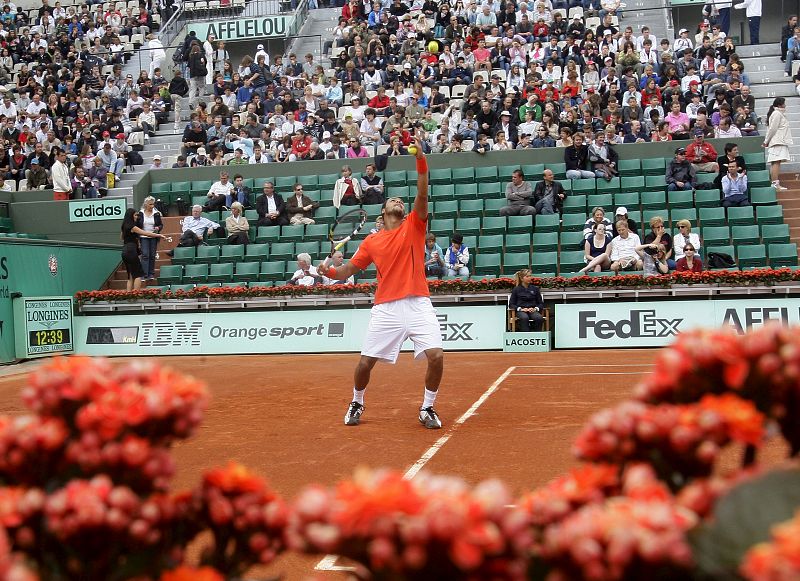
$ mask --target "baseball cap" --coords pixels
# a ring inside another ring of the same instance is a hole
[[[696,137],[697,136],[704,136],[704,133],[702,129],[700,128],[696,128],[692,131],[692,135]]]
[[[331,138],[331,133],[328,131],[324,131],[323,134],[323,139]]]
[[[102,134],[103,138],[104,137],[110,136],[110,132],[106,131],[105,130]]]
[[[679,154],[684,155],[686,154],[686,150],[684,147],[680,147],[675,150],[675,154]]]
[[[206,155],[206,151],[205,148],[201,147],[199,149],[198,147],[197,154],[199,156],[204,156]]]
[[[264,49],[264,45],[262,44],[258,44],[257,46],[257,50],[262,50]]]
[[[405,69],[411,69],[411,64],[407,62],[403,65],[404,70]]]
[[[615,212],[615,215],[627,215],[628,213],[628,211],[626,207],[622,206],[620,207],[618,207]]]
[[[125,139],[125,134],[123,133],[118,133],[116,136],[117,139]]]
[[[697,80],[693,80],[689,82],[689,84],[690,86],[695,85],[695,86],[700,84],[699,83]]]
[[[38,158],[35,157],[31,159],[30,163],[33,164],[38,164],[40,163]]]
[[[511,113],[509,111],[505,110],[501,112],[501,116],[511,116]]]
[[[679,84],[678,80],[674,79],[670,81],[670,86],[678,86]]]
[[[156,154],[155,156],[154,154],[153,160],[160,160],[163,158],[160,155]]]
[[[681,28],[683,29],[680,29],[678,34],[688,33],[688,30],[685,28]]]

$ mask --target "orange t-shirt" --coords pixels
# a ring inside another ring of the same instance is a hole
[[[427,221],[419,218],[416,212],[412,211],[398,228],[391,230],[382,230],[367,237],[362,243],[350,262],[362,270],[366,268],[372,263],[376,264],[378,285],[375,297],[375,304],[394,301],[410,296],[429,296],[429,290],[424,267],[424,251]]]

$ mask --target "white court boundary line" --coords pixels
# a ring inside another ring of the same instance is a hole
[[[478,399],[471,405],[469,409],[457,419],[444,435],[425,451],[422,455],[403,475],[403,479],[410,480],[427,464],[453,435],[456,430],[478,411],[481,405],[487,401],[489,397],[495,393],[500,386],[512,373],[516,369],[516,365],[506,369]],[[355,567],[336,566],[337,555],[325,555],[313,569],[319,571],[354,571]]]

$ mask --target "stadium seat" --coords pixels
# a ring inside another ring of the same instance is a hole
[[[511,178],[514,171],[521,169],[520,165],[504,165],[498,167],[498,179],[503,185],[511,181]]]
[[[597,194],[589,195],[587,201],[587,207],[589,208],[602,207],[606,209],[608,213],[613,212],[613,194],[609,193],[605,193],[601,194]]]
[[[209,273],[209,264],[190,264],[185,266],[183,278],[183,283],[188,283],[201,284],[207,282],[207,278]]]
[[[484,209],[483,211],[484,203],[484,199],[478,199],[474,200],[468,199],[458,201],[458,217],[461,218],[483,217]]]
[[[301,225],[289,225],[281,226],[279,241],[283,242],[299,242],[303,240],[305,229],[304,225],[300,224]]]
[[[486,253],[482,252],[476,257],[475,261],[474,274],[481,275],[491,274],[498,275],[501,271],[501,253]]]
[[[434,169],[430,170],[429,174],[429,178],[430,184],[434,185],[443,184],[447,184],[451,183],[451,172],[449,168],[447,169]]]
[[[786,243],[790,243],[790,233],[788,224],[766,224],[761,227],[761,234],[764,244]]]
[[[540,214],[535,217],[535,222],[534,233],[552,232],[559,232],[560,218],[559,214],[553,214],[549,215],[545,214]]]
[[[213,182],[209,180],[201,180],[199,181],[192,181],[191,186],[190,193],[193,197],[202,195],[206,196]]]
[[[695,207],[700,208],[719,207],[721,202],[720,194],[720,190],[695,190]]]
[[[304,242],[295,243],[295,254],[298,255],[301,253],[307,253],[313,258],[311,259],[316,259],[320,254],[320,241],[308,241]],[[329,243],[325,248],[330,248]]]
[[[246,248],[245,254],[243,260],[249,262],[260,262],[267,259],[269,246],[266,244],[257,244],[249,244]]]
[[[543,172],[545,168],[544,164],[528,164],[522,166],[522,170],[526,180],[530,182],[538,181],[540,179]]]
[[[235,272],[232,279],[236,282],[244,282],[255,281],[259,279],[260,264],[255,262],[240,262],[235,265]]]
[[[533,229],[533,221],[532,216],[508,216],[508,233],[520,233],[525,232],[530,233]]]
[[[302,185],[303,185],[304,189],[317,190],[318,188],[318,175],[311,173],[313,174],[302,174],[296,177],[296,181]]]
[[[503,269],[503,273],[507,276],[512,275],[522,269],[530,269],[530,252],[511,252],[505,254],[502,265]]]
[[[666,181],[664,175],[646,175],[645,180],[645,186],[644,191],[651,192],[661,192],[666,191],[667,187]]]
[[[783,223],[783,208],[779,205],[772,206],[757,206],[756,211],[757,223],[761,226],[768,224],[779,224]]]
[[[351,240],[346,243],[344,255],[349,257],[355,254],[361,244],[361,240]]]
[[[306,241],[321,241],[326,239],[328,235],[329,227],[327,224],[310,224],[305,226],[305,230],[303,240]]]
[[[191,290],[191,289],[195,288],[195,284],[171,284],[170,287],[170,292],[187,291]]]
[[[278,240],[280,236],[280,226],[262,226],[257,229],[256,243],[264,243],[273,242]]]
[[[451,183],[443,184],[433,185],[431,188],[431,197],[435,202],[450,201],[454,199],[455,186]],[[477,187],[475,187],[475,192],[477,192]]]
[[[158,282],[163,285],[180,284],[182,279],[183,266],[179,265],[165,265],[160,267],[158,278]]]
[[[498,171],[496,166],[479,166],[475,168],[475,181],[478,183],[494,183],[498,182]]]
[[[766,168],[764,152],[756,152],[754,153],[746,153],[742,155],[748,170],[748,175],[750,171],[765,170]]]
[[[279,261],[294,260],[295,256],[294,248],[295,244],[292,242],[273,242],[270,247],[270,259]]]
[[[738,257],[738,265],[740,268],[751,267],[763,267],[767,266],[767,259],[765,246],[762,244],[755,244],[751,245],[737,246],[736,249]]]
[[[747,176],[748,180],[748,185],[751,189],[751,191],[756,188],[771,186],[771,178],[768,170],[751,170],[748,168]]]
[[[671,209],[670,216],[672,224],[676,224],[680,220],[689,220],[693,227],[697,225],[697,210],[693,208],[685,208],[683,209]]]
[[[534,252],[545,252],[558,250],[558,244],[559,236],[557,232],[537,232],[533,237],[532,247]]]
[[[407,182],[406,181],[406,171],[388,171],[384,173],[383,179],[384,183],[387,187],[400,186],[405,186]]]
[[[219,262],[221,251],[219,246],[205,245],[197,246],[197,254],[195,259],[195,263],[200,264],[207,264]]]
[[[190,247],[175,247],[172,259],[172,264],[183,265],[193,263],[196,255],[196,249],[195,245]]]
[[[724,207],[704,207],[699,209],[699,221],[702,226],[719,226],[727,224],[727,220]]]
[[[506,232],[507,225],[507,221],[506,217],[494,216],[484,217],[481,223],[481,231],[484,235],[503,234]]]
[[[586,221],[586,213],[582,214],[564,214],[562,221],[561,227],[561,231],[582,232]]]
[[[478,197],[483,198],[498,198],[504,195],[504,188],[497,182],[485,182],[477,184],[478,188]]]
[[[710,227],[702,227],[702,237],[703,241],[706,246],[727,245],[730,240],[730,230],[728,226],[714,226]]]
[[[469,199],[473,199],[477,197],[478,193],[478,185],[474,183],[458,183],[454,185],[454,192],[453,197],[457,200]]]
[[[547,165],[547,169],[549,169],[553,172],[555,180],[562,180],[566,179],[566,163],[551,163]]]
[[[502,198],[493,198],[484,200],[484,216],[490,217],[493,216],[499,216],[499,209],[507,205],[507,201],[504,197]]]
[[[620,187],[621,181],[619,177],[615,177],[608,181],[602,179],[598,179],[596,183],[596,190],[598,194],[609,193],[616,193],[620,191]]]
[[[244,214],[246,219],[251,223],[255,225],[257,222],[259,218],[258,214],[256,210],[245,210]]]
[[[625,177],[634,176],[641,176],[641,164],[640,159],[636,158],[637,159],[623,160],[619,160],[617,165],[620,176],[623,178],[623,183]]]
[[[559,273],[562,274],[569,272],[576,272],[582,268],[586,264],[584,260],[584,252],[571,250],[565,251],[562,250],[560,254],[559,265]]]
[[[694,199],[693,192],[689,191],[670,191],[667,196],[668,200],[668,204],[671,210],[677,209],[694,208]]]
[[[757,206],[777,204],[777,194],[774,188],[770,186],[760,187],[750,187],[750,200],[752,205]]]
[[[587,195],[572,193],[565,198],[563,205],[564,214],[580,214],[584,216],[586,215],[587,201]]]
[[[475,183],[475,175],[473,167],[463,167],[461,168],[453,168],[451,171],[451,176],[453,184],[460,184]]]
[[[314,211],[314,217],[315,223],[320,224],[332,224],[335,220],[337,213],[336,207],[331,206],[326,207],[320,207]]]
[[[264,262],[260,263],[259,274],[259,281],[278,281],[284,279],[284,273],[286,266],[286,261],[271,261],[269,262]]]
[[[451,218],[447,219],[435,219],[430,221],[429,230],[438,236],[446,237],[449,241],[449,237],[455,230],[455,220]]]
[[[705,250],[704,255],[707,256],[711,253],[721,253],[730,255],[733,258],[735,258],[735,252],[733,244],[710,245],[706,245],[704,240]]]
[[[628,192],[622,191],[614,195],[614,207],[606,209],[610,212],[613,212],[618,207],[622,206],[626,208],[630,211],[638,211],[641,205],[640,194],[638,191],[632,192]]]
[[[403,199],[408,200],[410,196],[410,187],[405,185],[397,185],[390,187],[386,197],[398,197]]]
[[[229,263],[239,262],[244,260],[245,249],[244,245],[225,245],[221,247],[220,263],[231,262]]]
[[[221,218],[220,217],[220,211],[213,211],[211,212],[201,212],[201,217],[208,219],[215,222],[219,222]]]
[[[324,174],[318,176],[318,186],[321,190],[326,191],[330,191],[334,188],[335,184],[339,177],[337,174]]]
[[[786,244],[777,243],[779,244],[769,244],[768,249],[769,263],[774,268],[785,266],[797,266],[798,262],[798,254],[797,245],[792,243]]]
[[[454,219],[458,216],[459,208],[459,203],[453,200],[446,201],[436,201],[434,204],[433,214],[436,219],[445,219],[449,218]]]
[[[534,274],[549,274],[557,272],[557,252],[540,252],[532,254],[531,268]]]
[[[294,186],[297,180],[296,176],[279,176],[275,178],[275,190],[279,193],[283,194],[293,192]]]
[[[754,208],[751,206],[746,206],[744,207],[729,207],[727,210],[727,217],[729,225],[734,226],[750,225],[755,224],[755,217]]]
[[[743,225],[731,228],[732,236],[734,245],[751,245],[760,244],[761,240],[760,238],[759,227],[756,225]]]
[[[463,235],[478,235],[481,230],[481,222],[480,218],[460,218],[456,220],[456,229],[455,231]]]
[[[644,176],[659,176],[664,177],[666,173],[666,163],[664,158],[650,158],[641,160],[641,171]]]
[[[595,179],[576,179],[572,181],[572,190],[573,194],[580,195],[585,195],[594,194],[596,191],[596,183]]]
[[[696,175],[696,180],[697,188],[705,189],[705,185],[710,184],[712,185],[718,174],[715,173],[699,172]],[[712,187],[712,189],[717,189],[716,187]]]
[[[665,227],[669,225],[669,212],[667,208],[663,207],[646,210],[642,213],[641,227],[645,231],[649,231],[649,225],[651,218],[658,217],[663,220]]]
[[[171,182],[171,193],[173,201],[179,197],[183,197],[185,199],[189,198],[191,194],[191,186],[190,182],[186,181],[180,182]]]
[[[518,234],[506,234],[504,244],[506,254],[514,254],[523,252],[530,255],[531,243],[531,233],[520,233]]]
[[[171,194],[171,182],[160,182],[151,184],[150,189],[150,194],[158,199],[169,199],[169,195]]]
[[[561,251],[574,250],[583,249],[584,243],[584,236],[582,231],[562,231],[559,239]]]
[[[478,239],[478,251],[481,253],[497,253],[502,252],[504,240],[503,242],[503,234],[494,234],[492,235],[481,235]]]
[[[214,264],[210,265],[210,269],[208,277],[208,282],[223,283],[230,282],[232,279],[234,268],[233,263],[221,263],[219,264]]]

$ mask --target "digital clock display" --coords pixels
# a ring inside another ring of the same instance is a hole
[[[70,329],[50,329],[48,330],[43,330],[29,331],[29,341],[30,345],[35,347],[61,345],[67,344],[71,343],[71,336]]]

